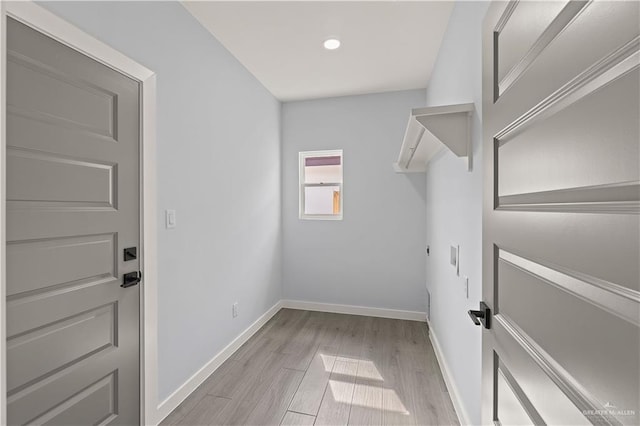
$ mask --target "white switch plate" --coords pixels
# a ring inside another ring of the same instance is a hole
[[[232,306],[232,317],[234,318],[238,316],[238,302],[235,302]]]
[[[176,227],[176,211],[174,210],[167,210],[165,211],[166,223],[166,227],[167,229],[171,229]]]
[[[450,264],[456,268],[456,275],[460,277],[460,268],[459,264],[460,260],[459,258],[460,246],[459,245],[455,246],[451,246],[450,249]]]

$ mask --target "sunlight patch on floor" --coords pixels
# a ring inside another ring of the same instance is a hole
[[[383,403],[385,411],[390,411],[400,413],[404,415],[410,415],[410,412],[406,408],[395,390],[384,388],[383,391]]]
[[[360,398],[353,400],[353,394],[355,386],[353,382],[346,382],[333,379],[329,381],[329,390],[335,402],[344,404],[361,406],[367,408],[380,409],[380,404],[370,403]],[[370,391],[372,395],[382,389],[382,398],[385,410],[398,413],[404,415],[410,415],[410,413],[406,408],[397,394],[395,390],[383,388],[377,386],[358,384],[357,387],[365,392]]]
[[[332,371],[333,367],[336,357],[332,355],[327,355],[320,353],[319,355],[321,360],[322,360],[323,365],[326,372],[330,372]]]
[[[350,363],[348,362],[358,363],[357,376],[364,379],[379,381],[384,381],[383,377],[373,361],[341,356],[335,357],[336,356],[319,353],[326,372],[333,372],[339,374],[344,374],[346,372],[336,371],[334,367],[334,361],[341,361],[343,362],[336,365],[345,365],[342,363]]]
[[[358,366],[357,377],[359,378],[377,381],[384,381],[384,380],[379,371],[375,365],[372,361],[364,360],[359,360]]]

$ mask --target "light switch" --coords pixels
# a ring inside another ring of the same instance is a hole
[[[174,210],[167,210],[165,211],[166,215],[166,228],[168,229],[175,228],[176,226],[176,211]]]

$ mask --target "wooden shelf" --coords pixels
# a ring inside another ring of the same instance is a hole
[[[472,168],[471,115],[474,110],[474,103],[420,108],[412,109],[400,152],[397,162],[393,164],[394,170],[399,173],[416,173],[425,172],[428,162],[439,152],[446,147],[459,157],[467,157],[469,172]]]

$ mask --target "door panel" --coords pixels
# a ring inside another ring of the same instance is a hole
[[[573,401],[574,395],[569,391],[575,387],[573,382],[564,380],[557,365],[549,365],[537,346],[509,324],[503,324],[504,317],[497,317],[494,326],[495,339],[500,343],[496,347],[492,361],[494,379],[491,396],[496,406],[492,411],[492,416],[502,425],[510,425],[509,421],[510,411],[505,408],[511,399],[508,395],[500,394],[497,377],[504,371],[510,371],[512,378],[512,383],[521,389],[521,397],[519,403],[521,409],[527,411],[527,404],[522,401],[529,401],[531,408],[528,412],[532,423],[540,425],[586,425],[590,424],[579,406],[580,400]],[[500,406],[505,412],[499,412]],[[539,421],[535,421],[537,412]],[[500,417],[503,413],[507,417]],[[491,424],[485,420],[484,424]]]
[[[544,277],[534,275],[534,271],[521,269],[501,259],[498,269],[498,303],[494,302],[494,311],[518,326],[521,332],[540,345],[551,359],[563,366],[567,373],[574,377],[579,378],[583,386],[590,389],[593,397],[599,400],[615,400],[623,406],[634,405],[634,395],[627,392],[620,385],[638,365],[637,351],[620,351],[620,341],[635,347],[640,346],[640,335],[638,331],[638,318],[626,318],[618,315],[618,304],[614,294],[585,281],[583,286],[571,287],[561,280],[551,281],[551,273]],[[593,345],[594,330],[615,330],[615,332],[598,334],[598,346]],[[544,314],[532,307],[536,306],[544,307]],[[610,302],[598,298],[610,296]],[[617,296],[622,301],[627,300],[622,296]],[[567,315],[568,311],[576,315]],[[600,294],[592,294],[600,290]]]
[[[115,279],[117,260],[115,256],[116,243],[114,234],[97,235],[25,241],[8,244],[7,249],[7,262],[13,265],[7,276],[7,296],[11,297],[18,294],[41,289],[48,286],[65,284],[74,281],[108,277]],[[34,269],[29,263],[20,261],[28,255],[31,262],[39,267]]]
[[[564,1],[552,1],[542,5],[524,2],[520,4],[513,3],[505,13],[505,19],[498,33],[499,53],[496,76],[502,94],[522,72],[522,63],[535,57],[530,52],[538,40],[545,40],[541,37],[568,2]]]
[[[97,424],[109,424],[117,414],[116,403],[117,378],[113,372],[106,377],[92,384],[71,398],[71,400],[57,407],[45,416],[40,418],[39,422],[46,425],[80,424],[84,425]]]
[[[497,89],[500,84],[498,72],[493,65],[491,70],[487,70],[487,76],[493,80],[487,90],[494,94],[494,100],[506,93],[512,92],[509,97],[493,104],[496,110],[511,117],[512,122],[530,108],[591,67],[606,59],[615,60],[625,46],[638,38],[637,22],[640,6],[638,2],[630,1],[616,2],[604,1],[581,1],[573,0],[566,3],[561,12],[566,18],[554,20],[548,33],[543,32],[536,41],[538,47],[527,50],[526,44],[519,50],[525,54],[515,66],[518,70],[517,75],[512,76],[512,83],[501,92]],[[540,9],[555,8],[554,1],[544,2],[515,1],[510,3],[514,11],[509,16],[506,2],[499,16],[494,16],[493,25],[488,43],[498,63],[502,54],[500,46],[507,43],[506,38],[515,39],[515,43],[519,42],[516,31],[527,28],[509,25],[509,21],[519,8],[524,7]],[[610,28],[604,29],[603,20],[615,24],[615,31]],[[501,27],[513,29],[510,35],[501,33]]]
[[[7,95],[7,403],[9,424],[48,424],[71,425],[100,424],[137,424],[139,420],[139,287],[121,288],[123,274],[139,270],[139,259],[124,262],[123,248],[140,246],[139,148],[139,87],[138,83],[12,19],[8,19]]]
[[[640,151],[637,144],[630,144],[628,140],[640,140],[640,131],[636,121],[640,114],[640,75],[637,69],[614,80],[545,119],[538,120],[520,128],[518,133],[499,139],[497,157],[498,197],[521,195],[543,191],[553,191],[636,181],[639,173],[638,162]],[[591,194],[589,199],[593,201],[614,191],[610,190]],[[552,192],[538,198],[538,203],[553,196]],[[564,160],[572,157],[576,160],[571,162]],[[499,207],[507,200],[501,198]],[[592,118],[599,117],[599,121]]]
[[[496,394],[498,395],[496,410],[502,422],[509,425],[531,425],[544,423],[540,415],[522,389],[513,375],[506,366],[500,359],[496,359],[497,368],[496,375]]]
[[[72,207],[108,207],[113,208],[116,170],[114,164],[92,162],[78,159],[15,149],[7,149],[7,198],[11,201],[36,204],[40,209],[51,205]]]
[[[12,366],[7,371],[7,385],[9,389],[13,389],[40,381],[53,371],[58,370],[67,365],[73,364],[84,358],[112,348],[116,346],[115,335],[115,307],[113,303],[104,307],[96,308],[84,313],[60,319],[55,323],[32,330],[12,339],[7,347],[7,362]],[[60,342],[74,342],[67,345]]]
[[[7,66],[7,71],[13,74],[12,84],[8,86],[7,95],[16,101],[12,104],[12,110],[34,117],[66,124],[107,136],[114,137],[114,113],[117,102],[114,94],[100,89],[80,79],[72,78],[40,63],[29,59],[19,54],[14,54]],[[29,91],[25,92],[21,87],[30,87]]]
[[[640,2],[495,2],[486,16],[483,33],[483,110],[485,166],[485,187],[483,245],[483,297],[493,310],[492,329],[483,331],[483,421],[507,424],[639,424],[640,418],[640,217]]]

